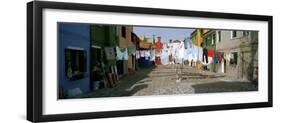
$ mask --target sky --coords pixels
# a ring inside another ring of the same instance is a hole
[[[138,35],[138,36],[143,35],[147,37],[151,37],[152,38],[154,34],[156,37],[161,36],[161,40],[164,44],[165,43],[169,42],[170,39],[175,40],[184,40],[184,38],[190,37],[191,32],[195,29],[181,28],[175,28],[157,27],[148,27],[134,26],[133,29],[134,33]]]

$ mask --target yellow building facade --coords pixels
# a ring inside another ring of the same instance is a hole
[[[209,29],[195,29],[191,34],[191,40],[193,44],[197,46],[201,46],[201,44],[203,41],[203,35],[209,31]]]
[[[201,45],[203,41],[203,35],[209,31],[209,29],[195,29],[191,34],[190,36],[191,40],[192,43],[197,46],[201,47]],[[202,65],[200,61],[198,59],[196,62],[196,68],[199,69],[200,69]]]

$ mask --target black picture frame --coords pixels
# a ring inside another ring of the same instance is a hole
[[[272,16],[226,13],[225,13],[194,11],[178,10],[149,8],[131,7],[120,6],[98,5],[88,4],[72,3],[54,2],[36,1],[31,2],[27,3],[27,120],[34,122],[57,121],[70,120],[87,119],[128,116],[147,115],[164,114],[177,113],[194,112],[209,111],[219,110],[242,109],[250,108],[269,107],[273,106],[272,86],[273,87],[272,83],[273,73],[272,75],[273,57],[272,43],[273,41],[273,18]],[[146,109],[131,110],[113,111],[100,112],[80,113],[45,115],[42,113],[43,109],[42,80],[42,73],[43,69],[42,64],[42,49],[43,45],[42,40],[42,19],[43,15],[42,10],[46,8],[54,9],[77,10],[94,11],[107,12],[130,13],[160,15],[197,17],[214,18],[226,19],[243,20],[250,20],[263,21],[268,22],[268,101],[264,102],[234,104],[212,105],[203,106],[175,107],[168,108]]]

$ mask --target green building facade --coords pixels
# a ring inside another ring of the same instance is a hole
[[[216,43],[217,39],[216,32],[215,30],[209,30],[209,31],[203,34],[203,43],[202,48],[204,48],[212,50],[215,52],[216,52]],[[217,72],[216,69],[217,71],[216,67],[216,64],[213,60],[212,63],[208,66],[212,72]]]
[[[107,60],[106,57],[105,51],[105,47],[113,47],[115,48],[118,44],[118,37],[116,29],[116,26],[108,25],[91,25],[90,28],[91,50],[92,49],[91,51],[92,57],[91,57],[93,65],[97,62],[103,62],[105,65],[106,70],[110,69],[107,67],[114,65],[116,65],[116,60]]]

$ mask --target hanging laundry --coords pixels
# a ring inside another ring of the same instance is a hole
[[[116,51],[117,55],[116,58],[118,60],[128,60],[128,53],[127,48],[120,48],[116,46]]]
[[[169,49],[172,49],[173,48],[173,44],[174,43],[170,42],[168,44]]]
[[[217,52],[218,57],[218,61],[221,62],[222,58],[222,52]]]
[[[208,57],[214,57],[214,51],[209,49],[207,49],[208,55]]]
[[[221,55],[223,61],[225,59],[224,54],[226,53],[222,52]]]
[[[191,45],[188,46],[186,50],[185,48],[185,55],[184,60],[186,60],[191,61],[193,58],[192,49],[192,45],[191,47],[192,43]]]
[[[201,61],[201,64],[205,66],[206,66],[212,63],[213,61],[213,57],[207,57],[208,61],[209,62],[205,62]]]
[[[216,63],[218,62],[218,52],[216,52],[214,53],[213,62]]]
[[[145,57],[145,53],[144,50],[141,50],[140,53],[140,57]]]
[[[158,55],[155,59],[155,65],[161,65],[161,59]]]
[[[221,64],[221,72],[224,73],[225,73],[225,66],[226,68],[225,64],[226,64],[224,59],[222,59]]]
[[[198,46],[194,45],[193,47],[192,45],[192,51],[191,51],[193,59],[192,57],[193,62],[194,61],[198,61],[198,60],[202,61],[203,52],[203,48],[202,48]]]
[[[155,56],[157,57],[161,57],[161,51],[159,51],[155,50]]]
[[[168,47],[170,47],[168,49],[169,53],[168,51],[169,60],[169,64],[174,64],[174,59],[172,55],[172,50],[173,46],[172,48],[172,43],[169,43]]]
[[[195,45],[193,45],[191,49],[192,56],[192,60],[195,61],[197,61],[198,60],[200,56],[199,55],[199,47]]]
[[[202,65],[206,66],[212,63],[213,61],[214,51],[204,48],[203,49],[202,60],[200,60]]]
[[[185,52],[184,47],[184,43],[182,42],[179,44],[178,45],[176,49],[176,58],[175,56],[176,63],[180,63],[181,64],[183,60],[184,56],[184,50]]]
[[[165,49],[162,49],[161,60],[161,64],[165,65],[169,64],[169,50],[167,48],[163,48]]]
[[[202,62],[204,63],[208,63],[208,50],[205,48],[203,48],[203,55]]]
[[[184,60],[188,60],[189,56],[189,51],[190,50],[186,49],[184,51]]]
[[[150,57],[150,52],[147,50],[145,50],[144,53],[145,60],[148,60]]]
[[[225,60],[229,62],[231,58],[231,54],[229,53],[224,53],[224,58],[227,59]]]
[[[155,50],[153,49],[151,50],[150,51],[150,61],[154,61],[155,59]]]
[[[202,61],[203,57],[202,58],[203,54],[203,48],[202,47],[198,47],[198,60],[201,61]]]
[[[160,52],[160,51],[163,47],[163,43],[162,43],[159,41],[154,44],[154,48],[156,49],[156,52]]]
[[[178,54],[180,59],[183,59],[184,57],[184,51],[185,47],[184,49],[184,43],[182,41],[178,48],[178,53],[180,54]]]
[[[149,50],[146,50],[144,51],[145,57],[150,57],[150,51]]]
[[[185,49],[190,48],[192,44],[190,38],[188,36],[187,39],[186,37],[184,41],[185,43]]]
[[[176,56],[177,43],[173,43],[172,46],[172,50],[171,48],[172,53],[171,53],[174,59]]]
[[[140,57],[140,51],[136,51],[136,59],[139,59]]]

